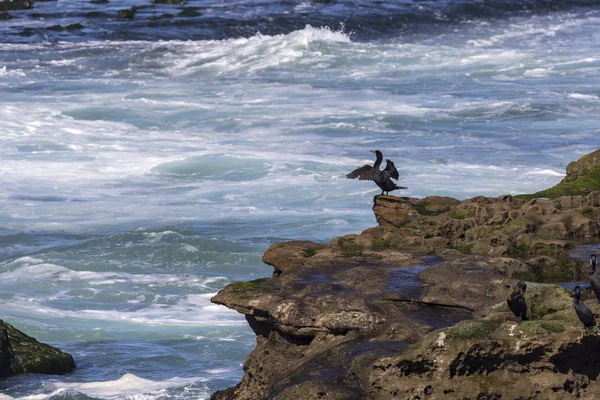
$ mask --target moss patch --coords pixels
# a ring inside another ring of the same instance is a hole
[[[345,258],[362,257],[362,248],[353,241],[345,238],[341,238],[339,242],[341,249],[341,256]]]
[[[572,301],[566,290],[557,286],[555,290],[547,291],[535,294],[530,298],[526,298],[528,303],[530,304],[531,316],[532,320],[540,319],[544,316],[558,312],[566,309],[572,307]]]
[[[302,252],[302,254],[304,258],[308,258],[313,257],[317,253],[320,248],[312,247],[305,249]]]
[[[564,331],[565,329],[563,325],[557,322],[549,321],[534,320],[532,321],[524,321],[521,326],[521,329],[525,335],[532,337],[545,335],[553,333],[559,333]]]
[[[448,213],[447,216],[452,219],[458,219],[460,220],[465,219],[471,216],[470,212],[467,210],[457,210]]]
[[[581,214],[587,218],[592,220],[597,218],[598,216],[598,211],[596,208],[592,207],[586,207],[581,210]]]
[[[251,291],[259,289],[262,285],[265,282],[271,278],[261,278],[255,280],[244,282],[233,282],[231,285],[232,289],[236,291]]]
[[[600,165],[595,165],[587,170],[584,174],[578,177],[574,181],[568,182],[562,181],[554,187],[531,194],[517,195],[516,198],[522,199],[527,201],[536,198],[545,197],[550,199],[554,199],[563,196],[567,196],[586,195],[595,190],[600,190]]]
[[[382,238],[378,238],[373,240],[373,246],[372,244],[373,249],[379,250],[383,250],[391,248],[391,241],[387,239]]]
[[[14,372],[19,373],[64,374],[71,372],[75,368],[75,364],[71,355],[49,345],[42,343],[18,330],[11,325],[0,320],[0,329],[5,330],[12,350],[16,357],[16,361],[13,366]]]
[[[509,222],[505,224],[505,226],[516,227],[523,227],[528,225],[527,221],[523,219],[519,218],[512,220]]]
[[[456,250],[457,249],[460,252],[464,254],[472,254],[472,251],[475,245],[475,244],[473,241],[472,243],[464,244],[457,246]]]
[[[483,320],[469,320],[460,322],[447,330],[446,333],[448,337],[465,340],[468,339],[483,339],[487,338],[498,328],[499,324],[495,322]]]

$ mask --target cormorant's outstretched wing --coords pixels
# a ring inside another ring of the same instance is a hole
[[[351,172],[346,175],[347,178],[352,179],[367,180],[376,181],[380,176],[379,171],[375,170],[372,166],[368,165],[364,165],[363,167],[358,168]]]
[[[389,160],[385,160],[387,161],[386,168],[383,170],[388,173],[390,177],[395,179],[398,180],[399,178],[399,174],[393,162]]]

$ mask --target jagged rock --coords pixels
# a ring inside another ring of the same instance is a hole
[[[33,1],[27,0],[3,0],[0,4],[0,9],[5,11],[18,10],[25,10],[33,8]]]
[[[596,381],[600,371],[595,352],[598,340],[594,333],[588,331],[581,340],[582,326],[576,318],[572,305],[571,292],[551,285],[538,285],[528,289],[527,301],[533,304],[535,320],[525,321],[519,326],[512,321],[485,319],[464,321],[452,327],[428,333],[417,345],[400,355],[378,359],[372,363],[367,379],[369,391],[366,397],[372,399],[387,399],[395,396],[402,399],[433,398],[482,399],[495,394],[493,398],[524,399],[600,399],[600,384]],[[536,303],[536,299],[543,299],[552,305]],[[489,309],[506,308],[505,302]],[[600,312],[600,305],[592,304],[594,311]]]
[[[537,280],[587,279],[587,262],[568,258],[569,251],[577,244],[599,240],[600,190],[548,200],[507,195],[491,198],[480,196],[462,201],[434,196],[423,199],[403,199],[392,196],[375,196],[373,209],[379,226],[333,239],[328,245],[307,241],[293,241],[271,245],[262,260],[275,268],[272,277],[248,282],[233,282],[211,300],[242,313],[257,336],[257,345],[244,364],[244,375],[238,386],[213,394],[213,400],[330,399],[569,399],[573,398],[600,399],[600,384],[596,382],[600,369],[594,354],[599,340],[589,332],[581,339],[583,329],[573,310],[571,292],[557,285],[531,282]],[[527,279],[528,320],[518,326],[505,301],[519,279]],[[567,168],[575,182],[588,176],[598,163],[595,156]],[[600,313],[600,305],[590,301],[589,290],[583,292],[592,311]]]
[[[419,218],[419,214],[408,202],[394,196],[385,195],[375,196],[376,201],[374,203],[373,209],[378,223],[381,225],[392,225],[397,227],[401,227]]]
[[[71,355],[46,344],[41,343],[16,329],[12,325],[0,320],[0,378],[14,375],[35,373],[46,374],[65,374],[71,372],[75,367],[75,363]]]

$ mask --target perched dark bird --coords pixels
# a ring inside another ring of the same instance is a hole
[[[507,301],[508,306],[515,316],[517,324],[520,324],[523,320],[527,320],[526,314],[527,312],[527,306],[524,294],[526,290],[526,283],[523,281],[519,281],[516,285]]]
[[[350,179],[369,180],[374,181],[382,191],[382,195],[391,191],[399,189],[406,189],[406,187],[397,186],[395,182],[393,182],[392,178],[399,179],[399,174],[392,160],[386,159],[386,166],[384,170],[379,170],[382,160],[382,153],[378,150],[371,150],[376,156],[376,160],[373,166],[365,165],[347,174],[346,177]]]
[[[585,303],[582,302],[580,298],[581,296],[581,289],[578,285],[574,289],[574,297],[573,304],[577,315],[579,319],[583,324],[585,328],[591,327],[595,328],[596,332],[600,333],[600,329],[596,325],[594,314],[592,312]]]
[[[593,291],[596,296],[598,304],[600,302],[600,274],[599,276],[596,270],[597,261],[595,253],[590,256],[590,284]]]

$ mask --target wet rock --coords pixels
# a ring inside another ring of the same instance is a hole
[[[11,325],[1,320],[0,321],[0,378],[14,375],[35,373],[44,374],[65,374],[71,372],[75,367],[75,363],[71,355],[46,344],[41,343],[19,331]]]
[[[3,0],[0,4],[0,10],[8,11],[15,10],[23,10],[32,9],[33,7],[33,1],[27,0]]]
[[[585,261],[569,259],[569,252],[576,244],[599,241],[600,190],[548,200],[507,195],[494,198],[479,196],[462,201],[432,196],[421,200],[376,195],[373,208],[379,226],[332,239],[328,245],[304,240],[274,244],[264,252],[263,261],[274,268],[273,277],[247,282],[233,282],[211,300],[242,313],[257,336],[257,345],[244,364],[244,377],[236,387],[215,393],[211,399],[428,399],[535,399],[600,399],[597,377],[600,372],[594,351],[598,338],[584,330],[572,307],[572,292],[557,285],[532,282],[587,279]],[[517,326],[505,300],[520,279],[527,279],[528,320]],[[580,164],[568,168],[576,183],[595,168],[592,156],[584,169]],[[587,288],[582,295],[594,312],[600,314],[600,305],[588,300],[593,296]]]
[[[137,11],[138,7],[134,6],[132,8],[119,10],[117,16],[120,19],[130,19],[130,20],[134,19],[135,15]]]

